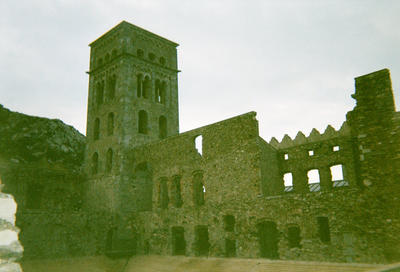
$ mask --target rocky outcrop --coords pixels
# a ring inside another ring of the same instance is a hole
[[[47,164],[51,167],[58,165],[73,171],[78,171],[82,165],[85,145],[85,136],[80,133],[71,126],[65,124],[61,121],[57,119],[50,119],[31,116],[11,111],[0,105],[0,144],[1,156],[7,161],[14,163],[34,163]]]

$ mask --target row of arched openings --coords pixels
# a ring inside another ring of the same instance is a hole
[[[113,151],[110,147],[107,151],[106,156],[105,172],[107,173],[111,173],[113,166]],[[93,175],[98,174],[99,172],[99,156],[97,152],[95,152],[92,156],[91,167],[91,171]]]
[[[333,165],[329,167],[330,172],[331,182],[333,182],[334,187],[344,186],[348,186],[348,182],[344,180],[344,166],[341,164],[336,164],[338,165]],[[320,189],[320,177],[319,170],[317,169],[311,169],[307,171],[307,182],[309,186],[310,191],[319,191]],[[293,174],[290,172],[283,174],[283,179],[286,193],[287,192],[292,191],[293,187]],[[342,182],[340,186],[338,182]]]
[[[137,81],[137,96],[138,98],[142,97],[146,99],[149,99],[151,95],[152,87],[152,83],[150,78],[148,75],[144,76],[142,74],[138,74],[136,79]],[[154,101],[158,103],[165,104],[166,102],[166,95],[167,83],[158,79],[155,81],[154,92]]]
[[[104,62],[102,57],[100,57],[96,62],[96,58],[94,61],[95,68],[97,68],[101,66],[106,63],[107,63],[111,60],[115,59],[117,57],[118,53],[117,49],[113,49],[111,55],[109,54],[111,53],[106,53],[106,55],[104,57]]]
[[[115,98],[116,86],[117,80],[115,75],[113,75],[108,78],[107,79],[106,81],[102,80],[95,85],[95,100],[97,105],[99,106],[105,102],[104,96],[109,101],[114,99]]]
[[[148,134],[149,130],[148,125],[148,114],[145,110],[140,110],[138,116],[138,132],[141,134]],[[167,137],[167,120],[165,116],[160,116],[158,121],[159,135],[159,139],[163,139]]]
[[[114,112],[113,114],[112,112],[108,114],[107,119],[107,135],[109,136],[113,135],[114,131]],[[94,124],[93,135],[93,139],[96,140],[100,139],[100,133],[101,129],[100,120],[99,118],[96,118]]]

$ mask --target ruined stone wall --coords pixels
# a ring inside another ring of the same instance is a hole
[[[25,249],[24,258],[58,257],[94,253],[96,247],[91,240],[90,230],[86,227],[88,223],[86,214],[81,210],[84,205],[85,178],[81,173],[85,141],[85,137],[71,127],[64,124],[60,121],[30,116],[10,111],[1,106],[0,111],[1,124],[0,129],[0,174],[5,186],[3,191],[13,194],[18,205],[18,210],[16,216],[16,225],[21,229],[20,240]]]

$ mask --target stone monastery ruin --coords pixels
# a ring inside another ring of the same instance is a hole
[[[307,138],[301,131],[293,140],[286,135],[280,143],[274,138],[268,143],[260,137],[255,111],[179,134],[177,44],[129,23],[122,22],[91,44],[87,130],[86,137],[60,121],[28,116],[0,108],[0,171],[7,193],[13,194],[18,204],[17,225],[21,230],[20,239],[24,249],[24,258],[45,258],[88,255],[129,256],[138,254],[244,257],[292,260],[377,263],[400,261],[400,175],[400,112],[396,113],[389,70],[385,69],[355,79],[355,108],[346,114],[346,120],[338,132],[329,125],[322,134],[314,129]]]

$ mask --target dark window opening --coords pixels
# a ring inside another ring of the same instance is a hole
[[[114,49],[112,51],[112,59],[115,59],[117,56],[117,51],[118,50]]]
[[[278,246],[279,239],[278,235],[278,231],[275,223],[270,221],[265,221],[263,222],[262,222],[257,225],[259,242],[260,249],[260,253],[261,257],[272,259],[279,259]]]
[[[144,78],[143,85],[143,90],[142,94],[143,98],[149,98],[150,93],[151,89],[151,81],[149,76],[147,76]]]
[[[235,217],[232,215],[225,215],[224,218],[224,227],[225,231],[229,231],[230,232],[234,231],[235,223]]]
[[[165,178],[161,178],[159,184],[159,204],[161,208],[165,209],[168,207],[169,199],[168,192],[167,179]]]
[[[155,57],[156,57],[154,53],[149,53],[148,56],[151,61],[154,61]]]
[[[139,112],[138,128],[138,132],[142,134],[147,134],[148,132],[148,116],[146,111],[142,110],[140,111]]]
[[[115,95],[116,87],[116,76],[114,75],[108,79],[107,98],[110,100],[114,99]]]
[[[318,229],[319,234],[321,242],[325,243],[329,243],[331,239],[330,238],[330,234],[329,221],[327,217],[317,217]]]
[[[235,257],[236,255],[236,241],[231,239],[225,239],[225,256],[228,257]]]
[[[92,156],[92,174],[97,174],[98,172],[98,167],[99,161],[98,154],[96,151]]]
[[[137,49],[137,56],[141,58],[144,56],[144,51],[141,49]]]
[[[193,178],[193,196],[194,202],[196,206],[200,206],[204,204],[205,200],[204,199],[205,188],[203,184],[203,173],[201,172],[195,172]]]
[[[43,186],[41,185],[31,183],[31,184],[28,185],[28,188],[26,196],[26,207],[29,209],[40,209],[41,207],[42,196],[43,190]]]
[[[207,256],[209,252],[209,245],[210,247],[209,241],[208,226],[199,225],[195,227],[195,239],[194,243],[195,255],[198,256]]]
[[[96,118],[95,121],[93,133],[93,138],[94,140],[98,140],[100,137],[100,122],[99,118]]]
[[[137,165],[135,169],[135,175],[134,173],[135,178],[136,200],[134,204],[138,211],[151,211],[153,202],[153,183],[152,178],[151,167],[148,163],[144,162]]]
[[[167,85],[166,87],[166,83],[165,81],[161,83],[159,95],[160,96],[159,98],[159,102],[162,104],[166,104],[166,91]]]
[[[166,61],[164,57],[160,57],[159,60],[159,61],[161,65],[165,65]]]
[[[108,149],[106,157],[106,172],[109,173],[111,172],[113,163],[113,151],[110,147],[110,149]]]
[[[160,116],[159,119],[159,138],[161,139],[165,139],[167,136],[167,120],[165,116]]]
[[[142,95],[143,91],[143,76],[140,74],[138,74],[137,77],[137,96],[139,99]]]
[[[300,233],[300,228],[297,226],[290,226],[288,229],[288,237],[289,247],[292,248],[298,248],[302,247],[300,245],[301,238]]]
[[[155,82],[155,102],[156,102],[160,103],[161,99],[160,98],[160,94],[161,84],[160,80],[157,79]]]
[[[109,113],[108,116],[107,133],[109,136],[113,135],[114,129],[114,113]]]
[[[96,102],[98,106],[102,104],[104,99],[104,81],[103,81],[99,83],[98,82],[96,89]]]
[[[179,208],[181,207],[183,203],[181,193],[181,177],[179,176],[174,176],[173,179],[173,199],[175,207]]]
[[[172,255],[185,255],[186,251],[186,242],[184,236],[184,228],[182,227],[173,227],[171,228],[172,238]]]

